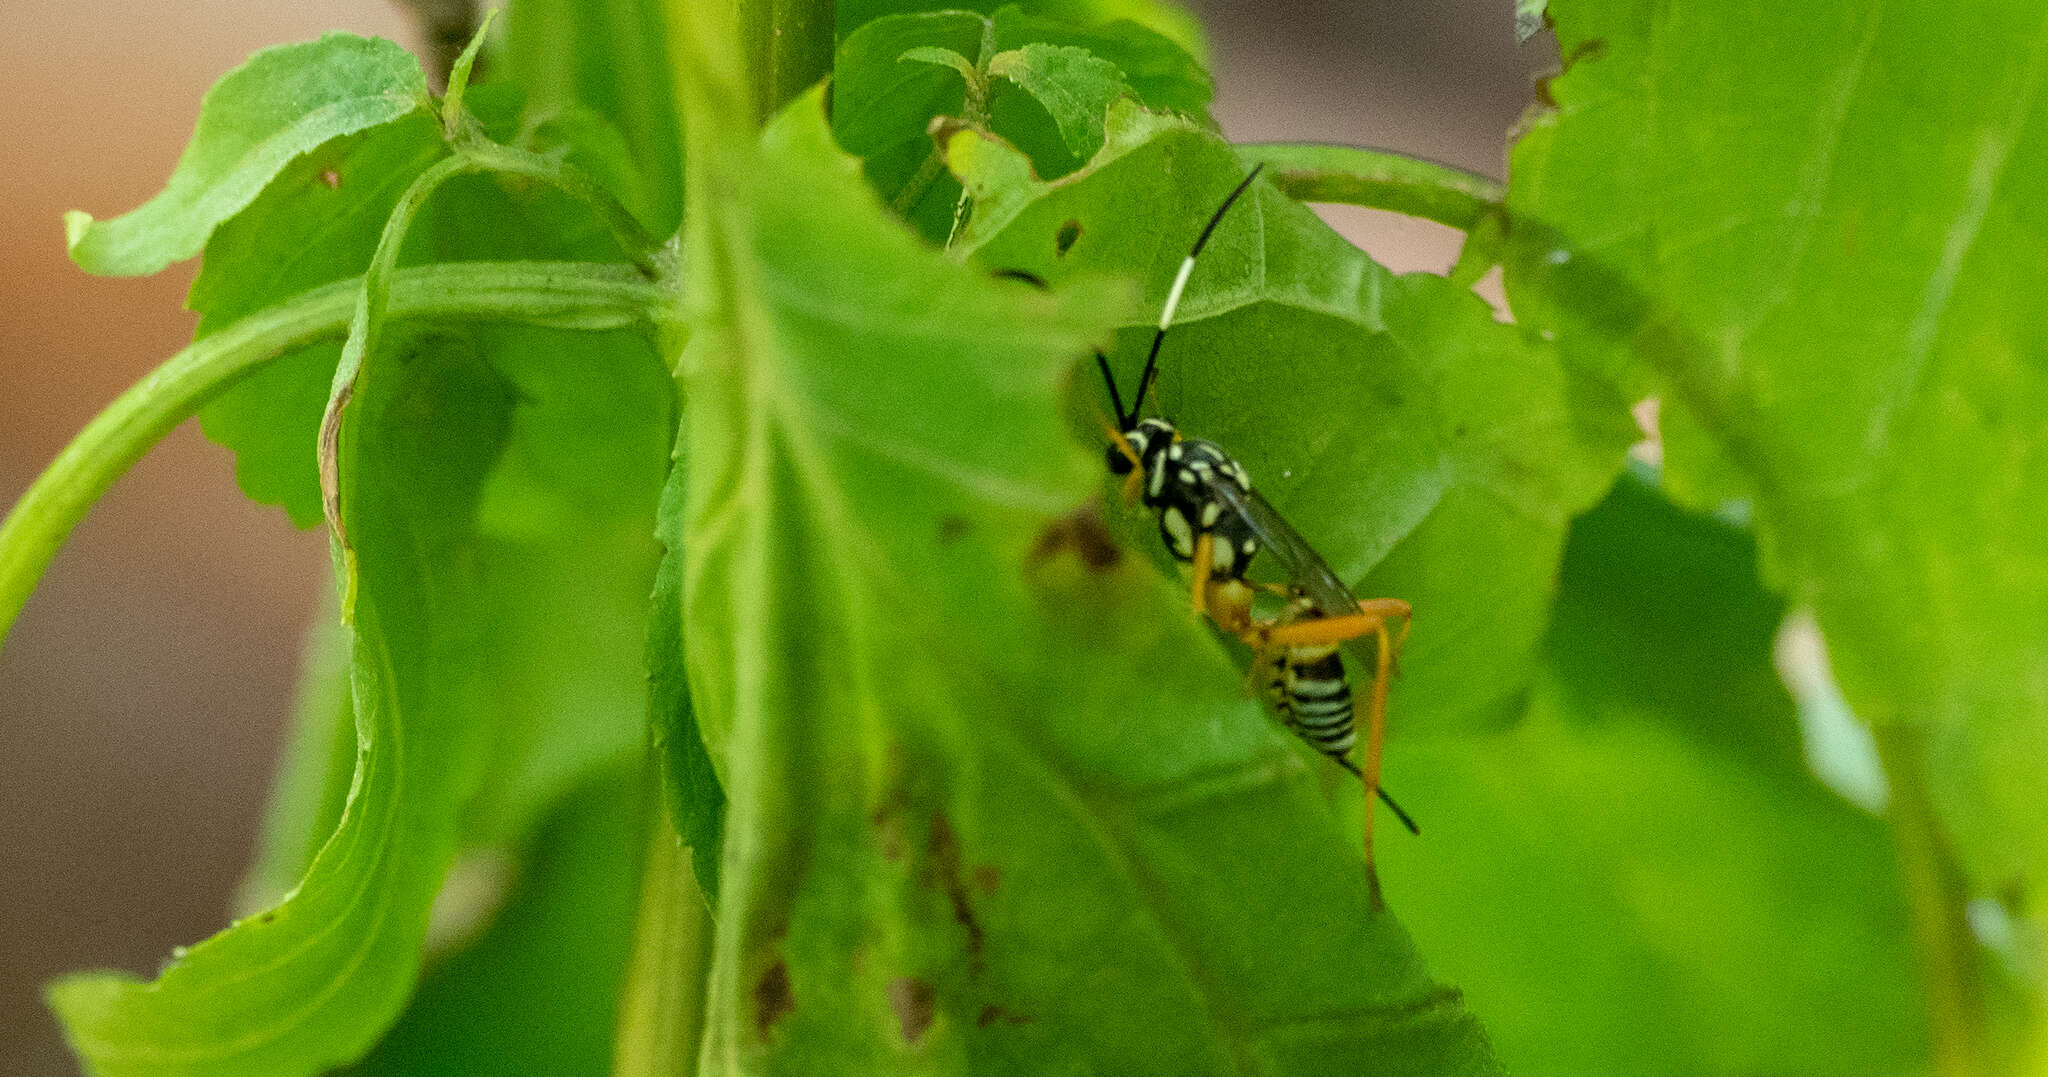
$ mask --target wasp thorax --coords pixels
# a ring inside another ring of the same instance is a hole
[[[1139,461],[1148,460],[1153,450],[1171,443],[1176,439],[1176,432],[1173,426],[1162,419],[1150,418],[1138,422],[1123,434]]]

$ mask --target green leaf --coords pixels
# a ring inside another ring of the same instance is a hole
[[[1009,5],[988,18],[963,10],[889,15],[868,23],[843,40],[836,62],[832,91],[834,132],[843,147],[863,158],[870,181],[923,234],[936,243],[950,235],[961,188],[934,153],[929,129],[935,117],[953,117],[985,126],[1028,153],[1041,178],[1061,177],[1079,167],[1089,154],[1075,152],[1047,106],[1013,84],[998,80],[983,101],[969,102],[966,86],[948,72],[929,65],[900,62],[906,51],[942,49],[983,62],[1001,53],[1035,48],[1080,49],[1115,66],[1116,76],[1137,100],[1155,108],[1186,112],[1205,121],[1211,88],[1208,76],[1188,53],[1168,39],[1127,21],[1090,30],[1057,20],[1030,16]],[[1098,145],[1101,116],[1078,104],[1067,112],[1084,147]]]
[[[1007,51],[1036,43],[1082,49],[1115,65],[1134,97],[1149,108],[1178,112],[1207,123],[1207,111],[1214,89],[1199,48],[1136,20],[1083,24],[1037,15],[1038,8],[999,7],[993,16],[996,49]]]
[[[1545,29],[1548,24],[1547,0],[1515,0],[1515,9],[1514,14],[1517,43],[1524,43]]]
[[[358,419],[345,443],[348,523],[356,545],[362,587],[356,611],[352,682],[359,742],[358,773],[340,824],[299,886],[281,904],[177,955],[153,984],[119,973],[78,974],[53,984],[49,995],[77,1052],[95,1074],[311,1075],[359,1056],[395,1015],[412,987],[428,910],[456,845],[458,813],[480,778],[488,719],[475,684],[482,668],[474,576],[467,567],[475,545],[471,515],[486,471],[500,449],[512,402],[505,386],[464,347],[421,341],[415,353],[375,367],[360,385]]]
[[[1199,21],[1182,6],[1169,0],[1029,0],[1020,6],[1009,0],[841,0],[835,5],[839,37],[843,41],[875,20],[898,14],[961,10],[990,14],[1009,8],[1077,29],[1101,29],[1122,23],[1165,41],[1203,66],[1207,65],[1206,37]]]
[[[830,140],[816,93],[786,109],[755,154],[727,147],[716,187],[725,200],[690,249],[728,268],[724,277],[691,272],[692,335],[683,358],[689,472],[683,518],[685,640],[699,719],[729,797],[705,1058],[709,1072],[1206,1072],[1253,1064],[1272,1074],[1384,1069],[1424,1075],[1498,1073],[1483,1038],[1452,992],[1434,984],[1390,914],[1370,911],[1361,855],[1296,746],[1240,692],[1240,677],[1185,608],[1185,592],[1140,561],[1100,553],[1090,521],[1100,485],[1099,449],[1072,437],[1063,387],[1115,312],[1102,290],[1043,292],[947,261],[895,227]]]
[[[485,13],[465,46],[450,65],[447,80],[447,88],[442,100],[440,112],[444,134],[451,139],[460,132],[465,115],[465,99],[475,63],[488,35],[490,27],[498,14],[498,9],[494,8]]]
[[[252,202],[277,175],[300,156],[337,137],[373,128],[431,107],[425,77],[412,56],[394,42],[331,33],[315,42],[265,49],[220,80],[206,97],[191,141],[163,191],[143,206],[114,220],[98,221],[76,210],[66,217],[67,240],[72,258],[87,271],[103,275],[145,275],[198,253],[216,228]]]
[[[1404,800],[1429,821],[1425,840],[1385,845],[1389,897],[1400,901],[1420,945],[1466,989],[1512,1073],[1534,1077],[1619,1073],[1644,1076],[1780,1072],[1833,1076],[1925,1072],[1929,1061],[1918,966],[1893,845],[1884,823],[1821,786],[1803,761],[1800,726],[1771,660],[1784,605],[1755,581],[1753,543],[1736,527],[1676,510],[1644,483],[1625,479],[1601,506],[1574,523],[1541,682],[1525,722],[1490,738],[1435,741],[1402,753],[1398,775]]]
[[[688,468],[673,466],[662,500],[656,531],[667,547],[656,576],[646,650],[651,689],[650,716],[661,764],[670,817],[683,843],[688,846],[697,890],[714,903],[719,892],[726,798],[692,704],[686,659],[683,524]],[[683,460],[684,447],[679,441],[674,459]]]
[[[1084,49],[1035,42],[996,54],[989,62],[989,74],[1009,80],[1030,94],[1049,112],[1069,150],[1082,161],[1091,157],[1102,147],[1107,110],[1111,102],[1127,90],[1115,65],[1095,57]]]
[[[2038,208],[2048,200],[2048,131],[2039,90],[2048,61],[2039,5],[2022,0],[1972,4],[1967,18],[1916,2],[1668,9],[1648,1],[1558,0],[1551,8],[1569,69],[1549,86],[1558,107],[1516,149],[1510,207],[1557,241],[1524,249],[1507,283],[1517,309],[1597,370],[1613,366],[1602,317],[1614,304],[1555,263],[1597,263],[1654,300],[1666,330],[1642,349],[1691,423],[1714,439],[1670,444],[1666,463],[1680,486],[1717,491],[1738,474],[1749,491],[1772,582],[1818,616],[1847,699],[1866,721],[1923,726],[1930,790],[1978,893],[2048,884],[2048,673],[2042,643],[2048,632],[2048,470],[2039,446],[2048,402],[2048,336],[2036,312],[2048,293],[2048,234]]]
[[[1575,428],[1558,362],[1545,342],[1495,321],[1482,301],[1438,276],[1394,276],[1262,181],[1224,219],[1198,264],[1161,355],[1158,402],[1185,433],[1221,444],[1245,464],[1258,487],[1360,593],[1407,598],[1417,611],[1394,696],[1393,729],[1418,730],[1512,720],[1535,669],[1568,520],[1596,500],[1619,468],[1626,440],[1589,441]],[[969,133],[956,138],[951,153],[976,197],[975,217],[961,243],[989,266],[1023,269],[1055,282],[1082,269],[1143,278],[1148,298],[1109,356],[1128,392],[1143,366],[1156,314],[1195,235],[1243,172],[1229,146],[1183,122],[1125,107],[1112,111],[1109,143],[1081,175],[1053,184],[1036,184],[1015,152]],[[1088,378],[1085,399],[1106,415],[1109,401],[1099,378]]]
[[[522,89],[535,116],[545,117],[582,108],[606,119],[624,135],[642,194],[627,203],[652,235],[669,236],[679,226],[682,203],[682,151],[662,4],[656,0],[513,0],[506,15],[502,64],[494,72]]]
[[[949,49],[931,46],[917,46],[904,51],[899,58],[899,62],[920,62],[950,68],[959,73],[967,85],[971,87],[979,83],[982,77],[972,61],[958,52]]]
[[[640,852],[640,781],[631,765],[607,767],[560,801],[515,862],[512,893],[480,938],[427,971],[403,1018],[362,1064],[347,1072],[366,1075],[462,1074],[549,1077],[611,1072],[614,1021],[632,934]]]
[[[970,58],[979,55],[988,21],[969,12],[946,11],[887,16],[864,26],[839,45],[832,86],[834,135],[848,151],[866,158],[901,142],[921,142],[928,148],[924,130],[934,116],[961,114],[967,82],[981,77]],[[967,72],[956,75],[950,66],[916,59],[943,54],[958,56],[967,64]]]

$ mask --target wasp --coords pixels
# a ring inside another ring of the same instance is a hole
[[[1123,477],[1125,502],[1140,501],[1156,515],[1162,540],[1172,557],[1192,568],[1191,605],[1255,651],[1253,673],[1286,726],[1311,745],[1361,779],[1369,801],[1377,796],[1412,833],[1420,829],[1378,782],[1388,684],[1413,611],[1400,599],[1359,600],[1301,534],[1255,489],[1247,469],[1215,443],[1185,436],[1165,417],[1140,417],[1140,409],[1155,381],[1162,347],[1199,256],[1230,209],[1258,177],[1263,165],[1254,167],[1213,212],[1180,265],[1164,305],[1129,409],[1105,354],[1094,355],[1116,415],[1105,457],[1110,472]],[[1367,742],[1363,768],[1349,759],[1357,739],[1355,704],[1340,645],[1363,637],[1373,640],[1373,678],[1367,698]],[[1287,574],[1286,584],[1254,583],[1246,577],[1253,560],[1262,552]],[[1283,606],[1275,616],[1259,617],[1254,609],[1262,592],[1279,596]],[[1365,813],[1366,859],[1371,860],[1373,812]],[[1009,270],[1004,275],[1040,284],[1028,274]]]

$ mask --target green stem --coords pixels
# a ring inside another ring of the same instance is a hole
[[[599,213],[615,240],[629,259],[648,277],[659,276],[658,254],[659,242],[647,232],[636,217],[607,190],[581,169],[567,162],[526,150],[478,139],[465,139],[455,144],[458,155],[475,166],[470,170],[483,170],[538,179],[589,205]]]
[[[254,314],[188,346],[128,390],[84,428],[25,493],[0,526],[0,644],[66,537],[98,498],[154,444],[209,401],[272,358],[317,341],[339,337],[347,330],[362,284],[354,278],[315,289]],[[485,318],[572,329],[607,329],[647,323],[665,315],[673,301],[662,286],[627,267],[588,263],[468,262],[399,270],[390,280],[390,318]]]
[[[689,1077],[696,1072],[704,1013],[704,990],[710,955],[711,926],[706,901],[694,882],[689,851],[671,821],[665,791],[656,787],[646,798],[647,837],[633,947],[622,989],[614,1048],[613,1077]],[[658,753],[651,753],[647,772],[656,785],[667,780]]]
[[[769,117],[831,71],[835,46],[836,14],[834,0],[737,0],[740,38],[748,50],[757,123],[765,123]]]
[[[1962,875],[1944,846],[1935,811],[1926,789],[1922,745],[1917,730],[1897,723],[1872,728],[1890,790],[1889,820],[1898,851],[1901,875],[1911,914],[1913,940],[1921,962],[1935,1075],[1939,1077],[1979,1077],[1984,1071],[1980,1048],[1984,1014],[1981,1002],[1973,988],[1972,944],[1965,916],[1967,895]]]
[[[1331,145],[1282,143],[1244,144],[1235,148],[1243,161],[1265,163],[1284,192],[1301,201],[1348,204],[1403,213],[1467,231],[1498,210],[1507,193],[1503,185],[1486,177],[1433,162],[1386,151]]]

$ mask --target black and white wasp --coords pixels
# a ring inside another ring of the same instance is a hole
[[[1254,182],[1263,166],[1255,166],[1214,211],[1181,264],[1167,296],[1145,364],[1128,409],[1106,355],[1095,355],[1116,415],[1105,460],[1113,474],[1125,476],[1125,500],[1139,500],[1157,516],[1161,537],[1173,557],[1192,566],[1192,607],[1250,646],[1258,657],[1253,670],[1283,721],[1300,737],[1363,780],[1369,798],[1377,795],[1410,831],[1419,832],[1412,820],[1377,782],[1388,681],[1411,614],[1409,604],[1399,599],[1359,600],[1314,549],[1256,489],[1246,469],[1214,442],[1184,437],[1168,419],[1138,415],[1157,374],[1160,351],[1199,256],[1230,208]],[[1343,642],[1366,638],[1373,640],[1373,679],[1367,700],[1368,732],[1364,767],[1351,762],[1357,726],[1350,681],[1340,649]],[[1285,584],[1254,583],[1246,575],[1261,552],[1288,576]],[[1283,605],[1277,615],[1261,618],[1253,610],[1261,591],[1278,595]],[[1367,812],[1365,835],[1370,858],[1373,813]]]

